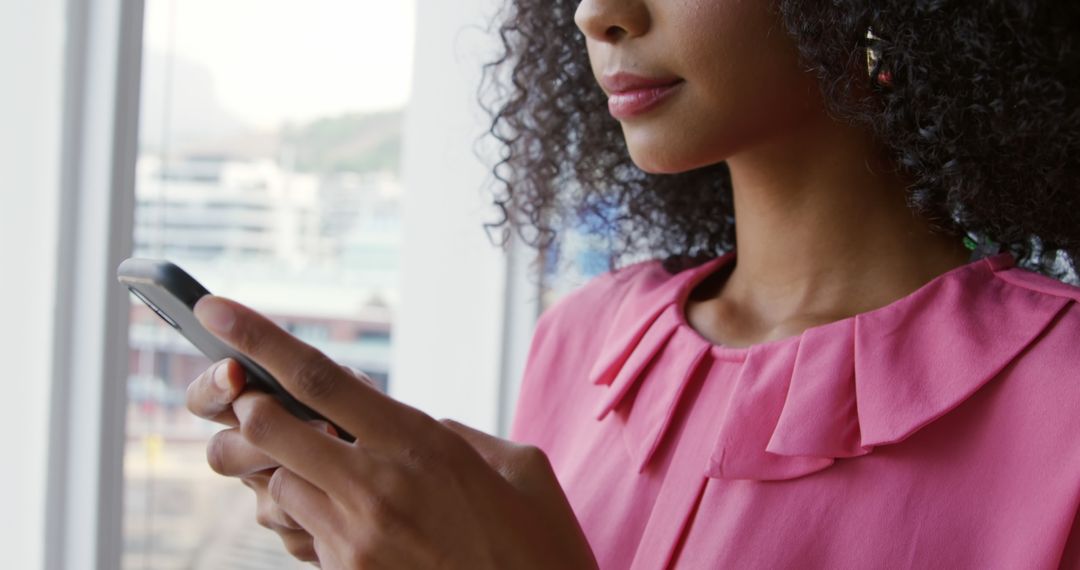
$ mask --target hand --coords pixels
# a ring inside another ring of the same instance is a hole
[[[227,359],[211,365],[189,385],[186,398],[188,409],[196,415],[231,428],[217,433],[207,444],[207,460],[213,470],[223,475],[239,478],[242,483],[254,491],[257,503],[256,518],[258,524],[277,533],[289,554],[302,561],[318,563],[312,536],[274,502],[268,490],[269,481],[279,464],[245,441],[237,429],[239,425],[231,404],[245,387],[245,371],[235,360]],[[335,433],[327,423],[319,428]]]
[[[268,484],[273,473],[280,465],[250,444],[239,435],[239,423],[232,408],[232,403],[245,387],[245,374],[240,364],[230,359],[225,359],[210,366],[187,387],[187,408],[196,415],[232,428],[217,433],[207,444],[207,460],[213,470],[223,475],[239,478],[244,485],[252,489],[256,496],[256,520],[260,525],[277,533],[287,551],[301,561],[318,563],[311,535],[301,527],[273,501],[268,490]],[[374,385],[372,381],[357,370],[346,367],[347,371],[361,381]],[[315,422],[316,427],[336,436],[336,430],[324,422]]]
[[[596,568],[592,553],[547,460],[539,449],[501,440],[449,421],[438,421],[359,382],[344,369],[251,310],[222,298],[206,297],[196,305],[196,315],[208,329],[267,369],[293,396],[357,437],[351,445],[290,415],[270,395],[245,391],[231,405],[240,426],[238,435],[228,437],[238,451],[240,440],[280,465],[269,478],[266,490],[281,512],[310,534],[315,555],[324,568],[515,568]],[[231,465],[229,448],[224,450],[222,464]]]

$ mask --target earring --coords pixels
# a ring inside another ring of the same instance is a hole
[[[866,49],[867,71],[871,82],[880,87],[887,88],[892,86],[892,73],[883,64],[880,49],[876,46],[880,38],[873,33],[872,28],[868,28],[866,35],[867,45]]]
[[[963,238],[963,244],[971,253],[969,261],[973,261],[997,254],[1002,251],[1002,246],[988,237],[984,234],[976,234],[968,232]]]

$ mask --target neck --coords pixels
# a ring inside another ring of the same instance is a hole
[[[725,302],[747,318],[762,336],[782,337],[793,331],[784,329],[786,323],[799,330],[806,324],[824,323],[883,306],[917,289],[934,277],[968,261],[968,253],[958,238],[932,232],[929,224],[915,215],[905,202],[905,181],[888,165],[881,148],[868,134],[830,119],[823,113],[782,138],[771,140],[727,160],[732,178],[736,219],[737,259],[720,295]]]

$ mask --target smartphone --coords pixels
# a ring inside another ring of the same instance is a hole
[[[182,268],[168,261],[137,258],[131,258],[122,262],[117,271],[118,280],[163,320],[187,339],[213,362],[228,358],[235,360],[245,369],[248,387],[270,393],[291,413],[304,420],[322,420],[333,425],[342,439],[352,442],[355,438],[290,395],[272,375],[250,358],[226,344],[203,327],[196,318],[193,311],[195,305],[200,298],[211,293]]]

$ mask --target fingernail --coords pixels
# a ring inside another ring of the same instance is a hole
[[[230,392],[231,386],[228,376],[228,363],[227,362],[219,364],[214,372],[213,379],[214,383],[222,390],[226,392]]]
[[[200,299],[196,304],[194,310],[196,316],[201,323],[212,332],[223,333],[229,333],[235,322],[235,314],[224,302],[212,296],[207,296]]]

